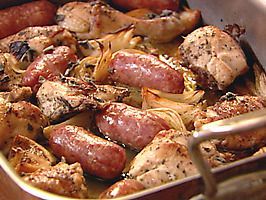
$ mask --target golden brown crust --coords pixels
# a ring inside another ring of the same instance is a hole
[[[216,103],[212,106],[208,107],[206,111],[201,111],[203,112],[198,113],[194,125],[198,129],[205,124],[216,121],[233,117],[242,114],[262,109],[266,106],[265,99],[261,97],[253,96],[237,96],[231,93],[227,93],[226,95],[222,97],[220,101]],[[264,130],[257,130],[259,131],[245,132],[240,135],[236,135],[228,136],[224,139],[218,141],[217,146],[223,149],[234,150],[240,151],[238,150],[245,150],[249,149],[250,150],[255,149],[262,146],[266,144],[266,134]]]
[[[88,198],[88,192],[84,177],[83,176],[83,172],[81,168],[79,163],[75,163],[71,165],[61,162],[56,165],[52,167],[43,168],[36,171],[23,177],[24,180],[28,182],[32,185],[44,190],[61,195],[70,197],[79,198]]]
[[[205,26],[195,30],[186,37],[183,43],[179,46],[179,51],[185,64],[195,72],[198,76],[198,84],[205,88],[223,90],[233,82],[237,76],[244,74],[248,69],[248,67],[245,56],[241,48],[237,42],[229,35],[223,31],[216,27],[212,26]],[[203,77],[204,74],[208,76]]]
[[[57,23],[68,30],[75,32],[80,39],[94,39],[99,38],[107,34],[116,32],[126,27],[133,25],[135,26],[135,35],[140,35],[148,37],[148,38],[157,42],[168,42],[174,39],[178,36],[193,29],[198,23],[200,19],[200,11],[196,10],[190,10],[188,9],[179,13],[173,12],[166,16],[145,20],[131,17],[119,11],[113,9],[109,6],[97,1],[96,3],[72,2],[66,4],[62,7],[58,9],[57,14],[60,20],[57,20]]]
[[[48,121],[46,117],[42,114],[39,108],[28,102],[21,101],[16,103],[1,103],[0,106],[0,149],[6,154],[9,150],[13,139],[17,134],[23,135],[31,139],[35,139],[42,133],[42,128],[48,125]]]
[[[207,111],[204,111],[198,114],[197,118],[198,118],[195,123],[195,128],[199,128],[204,124],[219,120],[220,120],[233,117],[242,114],[250,112],[257,110],[262,109],[266,106],[266,102],[264,98],[255,96],[238,96],[234,94],[230,93],[228,93],[222,97],[219,102],[215,103],[214,105],[207,108]]]
[[[25,173],[31,173],[41,168],[49,167],[50,166],[55,163],[56,160],[55,160],[54,156],[43,147],[34,141],[28,138],[21,135],[17,135],[13,140],[11,150],[10,148],[8,159],[10,163],[15,169],[18,173],[22,175]]]

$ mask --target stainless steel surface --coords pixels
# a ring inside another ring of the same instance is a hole
[[[194,133],[193,137],[189,141],[189,145],[190,155],[193,161],[200,173],[203,178],[205,186],[205,194],[207,198],[212,199],[216,195],[217,191],[217,185],[214,177],[211,171],[209,166],[204,159],[199,148],[201,143],[208,140],[221,138],[227,136],[227,135],[240,134],[247,131],[255,130],[261,128],[266,127],[266,109],[261,110],[245,114],[229,119],[219,121],[212,123],[206,124],[208,125],[203,126],[202,130]]]
[[[265,70],[266,68],[266,55],[265,51],[266,43],[266,28],[265,24],[266,14],[266,0],[187,0],[191,8],[198,8],[202,13],[203,18],[205,23],[215,25],[223,29],[227,24],[237,24],[244,27],[246,30],[246,34],[244,34],[242,39],[250,45]]]
[[[247,174],[232,178],[224,182],[219,184],[219,188],[218,192],[215,196],[210,198],[206,198],[206,196],[202,195],[198,195],[189,200],[204,200],[208,199],[215,200],[251,200],[249,199],[256,200],[265,200],[266,198],[266,170],[262,170],[264,171],[258,171],[253,173]]]

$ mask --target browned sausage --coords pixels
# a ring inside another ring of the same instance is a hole
[[[129,10],[141,8],[147,8],[155,12],[160,13],[162,13],[160,12],[167,9],[170,10],[177,11],[179,7],[179,0],[112,0],[112,3],[115,5],[127,10]]]
[[[128,179],[126,180],[122,180],[118,182],[117,182],[111,186],[103,192],[100,194],[99,198],[102,199],[108,199],[115,198],[131,194],[141,190],[145,189],[143,185],[139,182],[136,180],[132,179]]]
[[[51,52],[49,52],[45,53],[36,58],[33,63],[31,63],[24,74],[23,73],[22,85],[31,87],[33,91],[33,92],[37,92],[41,84],[39,81],[40,77],[42,77],[48,80],[51,80],[57,76],[64,73],[67,68],[69,63],[72,62],[76,62],[77,58],[73,50],[66,46],[62,46],[54,48]]]
[[[145,147],[154,137],[158,132],[162,130],[169,129],[169,125],[165,121],[165,120],[152,113],[132,107],[122,103],[111,103],[100,113],[96,114],[96,124],[101,132],[102,133],[107,136],[111,139],[122,143],[131,147],[139,150]]]
[[[176,93],[182,93],[184,89],[184,79],[182,74],[178,71],[173,69],[153,55],[142,54],[140,53],[121,50],[117,53],[111,61],[109,67],[110,76],[109,76],[111,80],[121,83],[136,87],[147,87],[160,90],[165,92]]]
[[[68,162],[72,163],[76,162],[80,163],[84,171],[88,172],[89,174],[97,176],[104,179],[112,179],[120,175],[125,166],[126,160],[126,155],[125,150],[121,147],[109,141],[103,139],[94,135],[90,132],[81,127],[74,126],[70,125],[65,125],[58,128],[51,132],[49,139],[49,143],[52,150],[55,155],[59,157],[64,156]]]
[[[11,7],[6,9],[0,10],[0,38],[3,38],[7,36],[15,33],[27,27],[34,26],[39,26],[50,25],[54,23],[54,18],[56,10],[56,8],[53,4],[48,1],[41,0],[43,1],[36,1],[18,6]]]

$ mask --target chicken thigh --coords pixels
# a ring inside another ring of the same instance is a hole
[[[179,51],[182,57],[184,64],[192,70],[197,76],[197,82],[204,88],[224,90],[228,86],[234,81],[237,76],[241,75],[246,72],[248,68],[245,56],[242,50],[239,45],[230,35],[216,27],[212,26],[206,26],[197,29],[191,33],[186,37],[184,41],[179,48]]]

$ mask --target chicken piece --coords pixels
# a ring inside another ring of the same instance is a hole
[[[248,69],[247,63],[243,52],[238,43],[229,35],[225,32],[213,26],[206,26],[197,29],[191,33],[185,38],[184,42],[180,45],[179,50],[185,65],[191,69],[197,76],[197,80],[198,84],[204,88],[224,90],[228,86],[234,81],[236,77],[245,73]]]
[[[27,137],[31,139],[36,139],[42,131],[43,127],[47,126],[48,122],[45,116],[41,112],[39,108],[27,102],[22,101],[15,103],[0,103],[0,125],[1,123],[0,130],[0,151],[1,149],[5,155],[9,151],[13,138],[17,135],[22,135]]]
[[[20,87],[19,85],[20,85],[22,78],[22,73],[23,71],[19,69],[21,63],[19,63],[13,55],[6,53],[2,54],[1,52],[0,55],[0,91],[11,91],[12,89]]]
[[[20,88],[15,88],[13,89],[9,92],[0,92],[0,102],[6,103],[9,102],[14,103],[12,102],[24,101],[29,100],[32,95],[32,91],[30,87],[18,87]]]
[[[25,53],[30,54],[29,49],[36,51],[39,55],[47,47],[51,45],[58,46],[68,46],[76,52],[76,40],[70,32],[59,26],[53,25],[54,26],[30,27],[26,28],[18,33],[2,39],[0,41],[0,51],[5,52],[11,52],[15,54],[18,59],[21,59]]]
[[[134,34],[136,35],[147,36],[148,38],[157,42],[167,42],[186,32],[186,33],[193,29],[200,20],[200,12],[197,10],[191,10],[187,9],[181,13],[169,12],[165,15],[161,17],[157,17],[147,20],[139,19],[131,17],[119,11],[113,9],[106,4],[96,1],[86,3],[84,2],[69,2],[57,10],[57,23],[68,30],[76,33],[78,38],[83,39],[91,39],[100,38],[107,34],[116,32],[131,25],[135,26]]]
[[[187,132],[181,132],[173,130],[169,130],[167,131],[162,131],[157,134],[151,143],[142,150],[134,159],[131,163],[130,168],[128,173],[130,177],[142,183],[145,188],[149,188],[163,184],[172,181],[180,179],[196,174],[198,169],[193,165],[188,153],[187,141],[191,133]],[[226,162],[226,157],[225,157],[217,152],[215,146],[208,142],[206,142],[201,145],[202,152],[205,158],[207,158],[212,167],[215,167],[222,164]]]
[[[208,107],[206,111],[199,112],[196,117],[194,125],[196,129],[200,129],[203,125],[208,123],[232,117],[257,110],[262,109],[266,106],[266,102],[263,98],[254,96],[237,96],[232,93],[228,93],[221,97],[220,101],[213,105]],[[265,130],[257,130],[259,131],[246,132],[239,135],[235,135],[229,136],[223,139],[218,141],[217,145],[220,148],[231,150],[243,150],[253,148],[257,148],[261,146],[266,143],[266,134]]]
[[[28,138],[21,135],[17,135],[14,139],[9,154],[8,158],[9,162],[20,175],[22,175],[25,173],[31,173],[41,168],[49,167],[50,166],[56,162],[55,157],[48,151],[45,148],[34,141]]]
[[[61,81],[45,81],[40,88],[37,93],[37,97],[39,104],[39,106],[43,113],[52,121],[61,120],[65,117],[67,117],[72,114],[83,111],[88,109],[92,109],[101,108],[102,103],[109,101],[121,101],[124,97],[128,96],[128,91],[121,89],[116,89],[115,87],[107,86],[95,86],[92,82],[88,83],[78,79],[72,78],[62,78]]]
[[[82,81],[78,79],[70,78],[62,78],[61,81],[45,81],[41,86],[38,91],[36,95],[38,102],[38,104],[42,112],[47,116],[50,121],[62,120],[67,117],[69,117],[65,115],[69,115],[89,109],[94,109],[100,106],[100,101],[94,98],[92,94],[96,92],[96,87],[92,84]]]
[[[125,13],[127,14],[127,15],[132,17],[135,18],[139,19],[148,20],[151,18],[153,18],[157,16],[157,14],[151,10],[146,8],[137,8],[139,9],[135,9]]]
[[[88,190],[86,186],[85,179],[83,175],[83,171],[79,163],[75,163],[71,165],[61,162],[56,165],[51,167],[43,168],[36,171],[23,177],[24,180],[34,186],[47,191],[61,195],[76,198],[84,198],[88,197]]]

